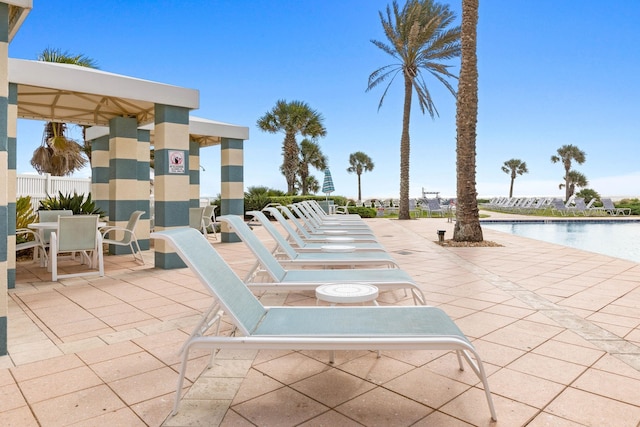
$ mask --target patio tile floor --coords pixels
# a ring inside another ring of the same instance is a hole
[[[430,304],[443,308],[470,338],[484,360],[499,420],[492,425],[481,384],[470,370],[459,371],[453,353],[401,351],[383,353],[379,359],[373,351],[336,352],[335,364],[329,365],[327,351],[220,351],[212,368],[206,369],[208,353],[193,351],[178,415],[170,416],[180,362],[179,349],[212,298],[187,269],[161,270],[153,268],[153,251],[143,253],[148,265],[140,266],[128,255],[105,257],[105,278],[83,277],[51,282],[45,269],[32,262],[18,263],[16,289],[9,291],[9,355],[0,357],[0,417],[2,425],[29,426],[103,425],[156,426],[218,425],[223,426],[429,426],[458,426],[481,425],[528,426],[640,425],[640,264],[484,229],[484,239],[500,243],[501,247],[459,248],[437,246],[437,229],[452,237],[454,225],[441,218],[411,220],[367,219],[379,239],[398,262],[420,284]],[[224,244],[211,242],[241,278],[255,263],[243,243]],[[265,305],[316,305],[313,292],[265,292],[258,294]],[[380,293],[380,305],[412,304],[411,299],[399,291]],[[259,238],[272,244],[261,226],[253,228]]]

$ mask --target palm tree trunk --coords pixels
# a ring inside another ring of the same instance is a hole
[[[513,190],[515,178],[512,177],[511,180],[510,185],[509,198],[511,198],[513,194]]]
[[[462,13],[461,42],[461,67],[457,100],[457,115],[456,119],[457,131],[457,193],[456,222],[454,230],[453,241],[459,241],[479,242],[483,240],[482,230],[480,226],[476,186],[476,130],[478,99],[476,41],[478,14],[478,0],[463,0]]]
[[[288,188],[287,192],[291,195],[295,194],[295,181],[298,164],[298,154],[299,150],[298,145],[293,134],[287,133],[285,137],[283,149],[284,154],[283,173],[286,179]]]
[[[409,135],[412,94],[413,89],[411,80],[409,76],[405,75],[405,94],[403,112],[403,122],[400,149],[400,189],[399,220],[405,220],[410,219],[409,210],[409,174],[410,152],[410,139]]]
[[[362,200],[361,195],[361,174],[357,174],[358,180],[358,201],[360,201]]]

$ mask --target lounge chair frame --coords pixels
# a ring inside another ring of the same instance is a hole
[[[432,350],[455,351],[460,370],[464,370],[463,358],[482,382],[492,420],[497,419],[487,378],[481,359],[474,347],[449,316],[439,308],[426,306],[416,307],[264,307],[201,234],[191,228],[178,228],[150,234],[152,238],[163,239],[171,244],[179,256],[214,297],[215,302],[183,346],[180,372],[172,414],[177,413],[190,351],[194,349],[206,349],[212,351],[211,364],[217,349],[246,349],[325,350],[369,350],[373,348],[380,350]],[[224,311],[242,336],[203,336],[214,325],[219,333],[219,322]]]
[[[249,287],[258,290],[271,290],[275,289],[288,290],[311,290],[322,284],[335,283],[368,283],[376,286],[381,290],[395,290],[399,289],[410,290],[414,303],[423,305],[427,303],[422,291],[408,274],[400,269],[309,269],[289,270],[285,269],[259,239],[248,227],[239,216],[226,215],[218,218],[218,219],[231,225],[257,259],[255,266],[249,273],[243,282]]]

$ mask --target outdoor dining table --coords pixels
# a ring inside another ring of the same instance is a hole
[[[28,224],[27,227],[37,231],[43,243],[45,241],[44,236],[45,231],[49,230],[50,231],[57,231],[58,227],[58,221],[53,221],[49,222],[41,222]],[[103,221],[98,221],[98,225],[97,228],[99,229],[106,226],[108,224]],[[40,256],[40,266],[43,267],[45,266],[45,258]]]

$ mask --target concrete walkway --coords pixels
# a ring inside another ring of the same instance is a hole
[[[9,293],[9,356],[0,357],[0,417],[2,425],[173,426],[201,425],[216,426],[484,426],[563,426],[592,425],[639,426],[640,418],[640,264],[484,229],[484,239],[500,243],[501,247],[444,248],[434,243],[440,228],[451,238],[454,225],[441,218],[408,220],[372,219],[367,221],[396,261],[419,282],[430,303],[444,309],[475,344],[486,365],[499,421],[492,424],[482,389],[472,371],[459,371],[453,353],[408,351],[386,352],[378,359],[375,352],[336,352],[336,364],[328,365],[328,352],[288,351],[220,352],[213,368],[203,371],[208,359],[205,353],[193,352],[179,413],[169,418],[179,366],[178,350],[212,299],[188,270],[157,270],[152,268],[153,254],[144,253],[149,266],[137,266],[129,255],[106,257],[106,277],[50,282],[45,270],[32,263],[19,263],[17,288]],[[242,278],[255,262],[242,243],[226,244],[211,242]],[[269,293],[259,295],[265,305],[316,305],[313,292]],[[402,291],[381,293],[379,304],[411,304]],[[272,243],[260,226],[254,230],[265,242]]]

